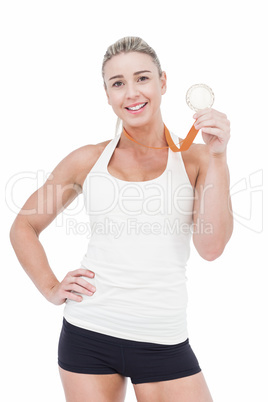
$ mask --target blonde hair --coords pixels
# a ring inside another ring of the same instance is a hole
[[[105,88],[106,86],[104,79],[104,69],[105,65],[112,57],[117,55],[121,53],[136,52],[143,53],[149,55],[152,59],[156,66],[158,70],[160,78],[162,75],[162,71],[161,67],[160,62],[156,53],[153,48],[150,47],[142,38],[129,36],[130,37],[124,37],[120,39],[113,44],[109,46],[104,56],[102,66],[102,75]],[[120,118],[117,119],[116,127],[115,136],[122,126],[122,122]]]

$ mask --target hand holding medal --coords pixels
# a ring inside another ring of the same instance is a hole
[[[186,94],[186,101],[189,107],[195,111],[203,110],[209,108],[213,105],[214,101],[214,94],[211,88],[204,84],[198,84],[191,86],[188,90]],[[180,148],[178,148],[172,139],[169,132],[165,132],[166,138],[170,148],[175,152],[180,152],[188,150],[195,138],[200,128],[197,129],[195,123],[191,128],[187,135],[185,139],[180,142]]]

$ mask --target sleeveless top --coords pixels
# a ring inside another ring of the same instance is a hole
[[[77,302],[67,299],[64,311],[64,318],[72,324],[89,330],[112,336],[130,340],[170,345],[185,341],[188,337],[186,317],[187,295],[185,271],[190,249],[194,192],[186,172],[180,151],[175,153],[168,147],[168,158],[165,170],[159,177],[147,181],[131,182],[116,178],[108,172],[108,164],[120,138],[120,133],[110,141],[87,176],[83,186],[83,194],[86,211],[89,216],[90,238],[86,253],[82,259],[80,267],[92,270],[95,274],[94,278],[84,278],[96,287],[96,292],[91,296],[83,295],[83,302]],[[179,138],[171,133],[174,143],[179,143]]]

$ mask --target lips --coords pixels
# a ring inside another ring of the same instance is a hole
[[[148,102],[143,102],[145,103],[138,103],[131,105],[125,108],[128,110],[131,111],[137,111],[145,107],[147,103]]]

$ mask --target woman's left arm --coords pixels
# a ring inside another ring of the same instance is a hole
[[[193,242],[199,254],[205,259],[211,261],[219,257],[222,253],[231,236],[233,229],[233,222],[232,209],[229,190],[230,183],[229,170],[227,164],[227,146],[230,136],[230,124],[226,115],[213,109],[205,109],[194,114],[196,128],[202,130],[202,136],[206,145],[201,147],[201,151],[199,157],[199,170],[195,187],[195,197],[193,213],[194,230],[193,235]]]

